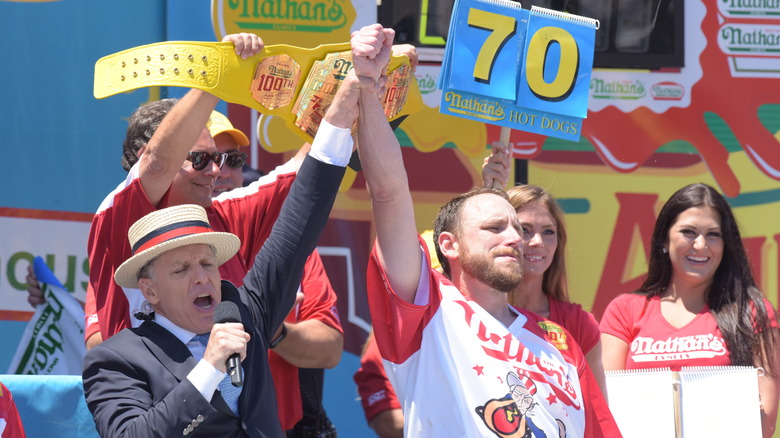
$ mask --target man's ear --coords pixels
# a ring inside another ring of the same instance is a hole
[[[142,293],[145,299],[152,305],[156,305],[160,300],[157,288],[155,283],[152,279],[148,278],[142,278],[138,280],[138,286]]]
[[[448,259],[455,259],[459,258],[459,244],[456,237],[453,233],[449,232],[441,232],[438,239],[439,248],[443,256],[444,256]]]
[[[140,158],[142,154],[143,154],[146,149],[146,145],[142,146],[141,146],[135,154],[137,158]]]

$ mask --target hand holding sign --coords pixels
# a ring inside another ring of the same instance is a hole
[[[510,160],[511,155],[509,149],[510,145],[501,141],[491,143],[491,155],[485,158],[483,162],[482,171],[483,187],[490,187],[504,190],[509,181],[511,165]]]
[[[440,112],[493,124],[576,141],[580,137],[582,119],[587,115],[587,102],[597,20],[535,7],[530,12],[520,8],[518,3],[507,0],[457,0],[453,11],[445,57],[438,86],[443,90]]]

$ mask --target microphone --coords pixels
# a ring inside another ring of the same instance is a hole
[[[222,301],[216,306],[213,317],[215,324],[228,323],[242,323],[239,309],[237,305],[230,301]],[[231,378],[231,384],[236,387],[242,387],[243,383],[243,372],[241,366],[240,355],[237,353],[230,355],[226,362],[226,367],[227,373]]]

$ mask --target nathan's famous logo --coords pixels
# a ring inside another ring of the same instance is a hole
[[[718,40],[721,50],[730,54],[763,53],[775,54],[780,53],[780,26],[774,25],[732,24],[727,24],[720,29],[718,33]]]
[[[458,93],[449,90],[445,95],[445,100],[448,105],[448,109],[452,112],[466,115],[492,121],[504,120],[505,116],[504,108],[500,103],[483,98],[473,97],[465,97]]]
[[[537,391],[535,383],[525,374],[520,375],[510,372],[507,376],[506,380],[509,390],[507,394],[497,399],[491,399],[484,405],[476,407],[475,411],[489,429],[499,437],[503,438],[550,437],[566,437],[566,429],[562,421],[555,419],[557,430],[554,435],[548,435],[547,432],[554,432],[549,430],[545,431],[533,422],[533,411],[537,404],[534,400],[534,395]]]
[[[563,328],[559,325],[551,321],[539,321],[538,324],[540,328],[546,332],[548,341],[559,350],[568,350],[567,336]]]
[[[671,82],[660,82],[651,86],[651,94],[654,100],[681,100],[685,94],[685,90],[683,86],[677,83]]]
[[[315,44],[337,43],[348,40],[350,27],[356,18],[356,12],[351,1],[346,0],[212,0],[212,23],[219,39],[229,33],[244,32],[257,33],[263,37],[267,44],[286,44],[302,46],[310,46],[312,41],[306,33],[329,34],[330,36],[318,39]],[[274,35],[273,32],[281,32],[285,34]]]
[[[752,0],[723,0],[717,2],[720,13],[731,18],[757,19],[768,18],[777,18],[780,14],[780,0],[762,0],[758,1]]]
[[[339,57],[334,60],[333,65],[333,75],[338,81],[343,81],[353,66],[352,62],[344,57]]]
[[[706,334],[678,337],[669,337],[664,340],[640,336],[634,339],[630,346],[631,356],[634,362],[654,362],[670,360],[677,360],[711,358],[727,354],[723,339],[710,333]]]
[[[646,95],[645,84],[638,80],[605,80],[601,78],[591,78],[590,89],[591,97],[601,99],[625,99],[634,100],[642,98]]]
[[[30,374],[34,375],[49,374],[58,363],[60,359],[59,355],[64,352],[63,346],[64,338],[62,331],[58,325],[64,310],[64,305],[59,301],[49,285],[43,284],[43,290],[46,300],[43,311],[38,318],[31,337],[15,372],[19,374]]]
[[[436,91],[436,78],[428,73],[423,76],[417,76],[418,86],[420,90],[421,94],[428,94]]]

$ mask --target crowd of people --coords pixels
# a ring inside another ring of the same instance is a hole
[[[304,145],[293,159],[266,174],[245,178],[248,138],[215,109],[219,98],[201,90],[191,90],[179,101],[167,99],[142,105],[130,118],[120,161],[129,174],[98,207],[89,236],[90,279],[85,307],[87,352],[83,375],[85,396],[100,436],[246,436],[337,437],[322,405],[323,370],[338,365],[344,336],[335,308],[336,296],[315,249],[354,149],[358,151],[370,198],[376,241],[367,268],[367,289],[373,327],[355,379],[369,425],[381,437],[466,437],[489,436],[565,437],[615,437],[621,434],[609,409],[604,370],[711,365],[749,365],[765,370],[758,378],[764,437],[773,436],[778,404],[778,325],[776,313],[754,282],[734,215],[724,197],[707,184],[690,184],[672,195],[661,210],[652,237],[647,278],[638,290],[617,296],[599,321],[570,299],[566,254],[568,239],[563,211],[549,191],[533,185],[508,186],[510,159],[506,144],[495,143],[483,167],[483,186],[458,196],[441,207],[430,234],[434,253],[418,231],[400,147],[382,107],[386,66],[393,51],[394,30],[371,24],[352,34],[353,68],[342,83],[312,143]],[[689,337],[709,334],[726,347],[710,355],[647,360],[638,345],[658,339]],[[251,57],[263,50],[263,41],[254,34],[227,35],[238,56]],[[43,300],[35,277],[29,273],[30,303]],[[416,64],[414,49],[402,49]]]

